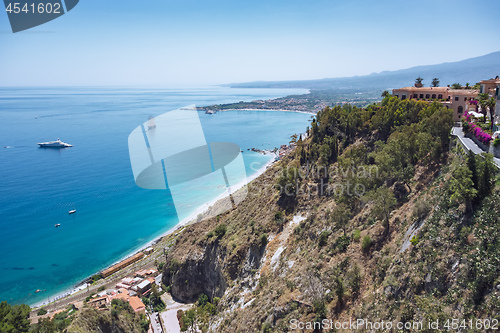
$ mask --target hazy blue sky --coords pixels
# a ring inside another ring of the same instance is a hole
[[[500,10],[500,1],[496,0],[433,0],[405,1],[341,0],[311,1],[281,0],[181,0],[82,0],[72,11],[55,20],[24,32],[12,34],[6,12],[0,13],[0,86],[32,85],[142,85],[211,84],[260,80],[318,79],[328,77],[350,76],[464,59],[500,50],[500,41],[497,21]]]

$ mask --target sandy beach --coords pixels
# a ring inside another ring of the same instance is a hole
[[[316,115],[316,113],[312,112],[301,111],[282,109],[257,109],[246,108],[242,109],[234,109],[220,110],[216,112],[238,111],[268,111],[287,112],[291,112],[305,114]]]

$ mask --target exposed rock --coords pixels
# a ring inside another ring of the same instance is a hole
[[[240,276],[245,277],[250,275],[252,271],[252,269],[258,269],[260,266],[262,257],[264,253],[265,247],[262,246],[260,247],[253,245],[248,248],[241,272],[240,271]]]
[[[214,241],[206,246],[203,253],[195,252],[189,255],[185,258],[184,262],[178,263],[176,258],[168,256],[163,272],[163,284],[171,286],[171,292],[172,296],[181,302],[186,302],[188,303],[196,301],[201,294],[206,294],[211,301],[215,297],[222,297],[228,285],[228,280],[233,280],[239,277],[243,278],[251,274],[251,271],[260,267],[261,260],[264,250],[263,248],[253,245],[240,249],[229,261],[226,254],[226,248],[220,245],[218,241]]]
[[[203,254],[195,253],[188,256],[183,263],[177,264],[176,259],[167,257],[167,261],[163,271],[163,284],[172,286],[171,292],[173,297],[179,301],[188,303],[196,301],[200,294],[206,294],[211,300],[215,297],[221,297],[228,286],[224,276],[221,264],[225,255],[225,249],[221,249],[217,241],[208,245]]]

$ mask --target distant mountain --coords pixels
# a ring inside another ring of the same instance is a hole
[[[314,80],[280,81],[265,81],[229,84],[228,86],[236,88],[295,88],[318,89],[358,89],[362,90],[371,89],[387,89],[406,86],[412,86],[415,79],[419,76],[424,78],[424,85],[429,86],[433,78],[439,78],[441,87],[455,83],[460,83],[464,85],[469,82],[472,85],[484,79],[488,79],[500,74],[500,51],[485,55],[456,62],[445,63],[433,65],[420,66],[394,71],[387,71],[361,76],[322,79]]]

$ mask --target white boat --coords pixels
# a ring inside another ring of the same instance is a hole
[[[55,224],[55,226],[56,228],[60,226],[60,224]]]
[[[40,143],[38,143],[39,146],[45,148],[60,148],[73,147],[70,144],[63,142],[58,138],[56,141],[52,141]]]
[[[70,210],[69,213],[70,215],[76,213],[76,210]]]

